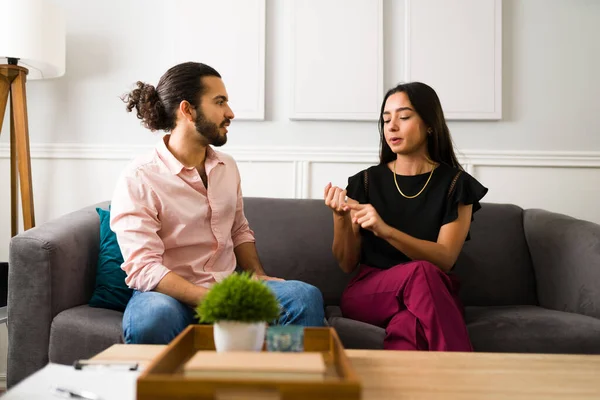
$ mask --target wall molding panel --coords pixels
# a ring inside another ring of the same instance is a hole
[[[265,120],[265,85],[266,17],[266,0],[221,0],[217,2],[209,0],[173,0],[167,9],[171,21],[176,21],[171,31],[172,43],[172,64],[194,60],[199,60],[215,68],[222,76],[226,83],[231,105],[238,120]],[[208,15],[218,15],[227,16],[227,27],[224,27],[222,18],[209,18]],[[223,29],[231,29],[235,27],[236,35],[222,35]],[[204,39],[218,37],[215,41]]]
[[[290,75],[290,105],[289,118],[295,120],[335,120],[372,121],[378,119],[378,108],[383,95],[383,74],[384,70],[383,41],[383,0],[329,0],[325,2],[318,0],[289,1],[290,41],[289,65]],[[331,30],[329,26],[336,26],[336,30]]]
[[[436,0],[405,0],[404,21],[404,82],[421,81],[429,84],[436,90],[443,106],[445,115],[448,120],[497,120],[502,118],[502,0],[451,0],[443,2]],[[448,24],[447,20],[453,20],[452,24]],[[443,29],[431,28],[443,26]]]

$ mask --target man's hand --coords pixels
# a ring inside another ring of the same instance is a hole
[[[284,281],[284,279],[279,278],[275,277],[271,277],[266,275],[258,274],[253,274],[252,279],[256,280],[267,281]]]
[[[193,307],[196,307],[204,298],[208,292],[206,288],[193,284],[175,273],[171,271],[172,272],[167,273],[154,289],[157,292],[165,294]]]
[[[346,206],[354,212],[352,216],[352,222],[359,225],[364,229],[370,230],[377,236],[385,237],[385,235],[388,231],[390,227],[383,221],[375,209],[371,204],[353,204],[347,203]]]

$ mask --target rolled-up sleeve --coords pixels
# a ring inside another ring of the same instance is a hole
[[[243,209],[243,197],[241,187],[241,180],[238,171],[237,173],[237,178],[238,182],[237,187],[237,199],[235,215],[231,233],[234,248],[243,243],[250,242],[255,242],[254,232],[250,228]]]
[[[111,204],[111,229],[115,232],[124,261],[121,267],[127,274],[125,282],[129,287],[143,292],[153,290],[170,270],[163,264],[164,244],[158,234],[162,225],[158,217],[157,199],[150,186],[144,182],[143,178],[137,175],[124,175],[118,181]]]

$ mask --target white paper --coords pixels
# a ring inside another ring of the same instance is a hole
[[[77,391],[82,390],[93,393],[103,400],[136,400],[136,380],[141,371],[113,370],[106,368],[90,368],[76,371],[73,366],[50,363],[42,369],[33,374],[12,388],[3,396],[1,400],[39,400],[43,399],[54,400],[65,398],[54,393],[53,388],[58,386],[64,388]]]

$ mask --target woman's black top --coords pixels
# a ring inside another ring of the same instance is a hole
[[[371,203],[385,223],[409,235],[419,239],[436,242],[441,226],[458,219],[458,204],[473,205],[473,214],[481,208],[480,201],[488,190],[467,172],[442,164],[436,167],[427,186],[419,196],[411,199],[403,197],[399,192],[394,182],[394,174],[384,163],[362,171],[348,179],[347,196],[363,204]],[[371,232],[361,228],[362,241],[360,263],[382,269],[386,269],[412,260],[386,241],[376,236]],[[431,173],[427,173],[411,176],[396,175],[397,184],[406,196],[413,196],[423,188]]]

